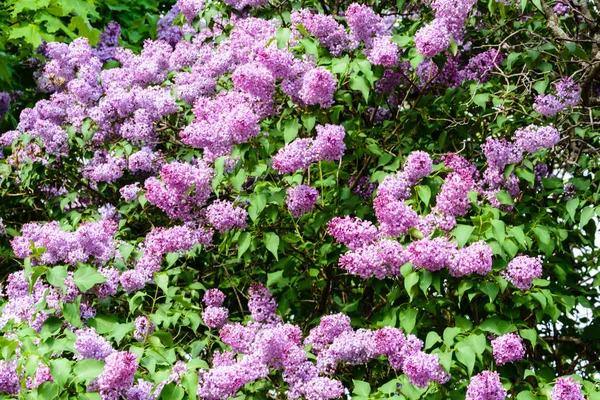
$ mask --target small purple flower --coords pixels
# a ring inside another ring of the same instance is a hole
[[[564,378],[558,378],[552,392],[551,396],[551,400],[585,400],[585,397],[582,392],[582,385],[578,382],[575,381],[573,377],[568,377]]]
[[[145,316],[141,316],[136,319],[134,324],[135,330],[133,334],[134,338],[140,342],[144,342],[150,334],[156,330],[156,326]]]
[[[211,306],[218,307],[222,305],[225,300],[225,295],[218,289],[211,289],[207,290],[202,300],[206,306]]]
[[[218,329],[222,327],[227,321],[228,317],[228,309],[224,307],[209,306],[204,309],[202,313],[202,318],[204,322],[209,328],[214,329]]]
[[[526,350],[521,337],[513,332],[499,337],[491,341],[495,363],[500,366],[507,363],[521,360],[525,354]]]
[[[466,400],[506,400],[507,392],[502,386],[498,372],[483,371],[483,372],[472,377],[467,389]]]
[[[507,270],[501,274],[516,287],[522,290],[527,290],[531,288],[533,279],[540,278],[542,275],[542,263],[541,259],[527,256],[517,256],[508,265]]]
[[[287,195],[286,202],[289,211],[294,218],[299,218],[312,210],[318,199],[319,194],[317,189],[306,185],[298,185],[294,187],[286,190]]]

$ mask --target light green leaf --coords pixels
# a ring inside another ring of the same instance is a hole
[[[460,247],[462,247],[468,242],[472,232],[475,230],[474,226],[470,225],[458,225],[452,230],[451,234],[452,233],[456,239],[459,246]]]
[[[59,359],[50,360],[49,365],[50,370],[53,380],[61,387],[63,387],[67,381],[74,361],[69,360],[61,358]]]
[[[371,392],[371,388],[369,383],[363,381],[353,380],[354,387],[353,392],[353,394],[367,398],[369,398],[369,396]]]
[[[354,90],[360,91],[363,95],[365,102],[368,102],[370,93],[370,87],[367,79],[363,76],[355,74],[351,76],[349,84],[350,88]]]
[[[247,251],[250,245],[251,241],[251,236],[249,232],[241,232],[239,237],[238,240],[238,259],[241,259],[242,255]]]
[[[98,272],[93,268],[89,266],[82,266],[75,271],[74,276],[74,282],[81,292],[85,293],[95,285],[102,283],[106,281],[106,277]]]
[[[96,378],[103,372],[105,362],[93,359],[86,359],[77,362],[74,368],[75,379],[78,381],[83,381],[87,383]]]
[[[272,232],[265,232],[264,235],[264,242],[267,249],[274,255],[277,260],[279,260],[278,255],[278,249],[280,241],[280,239],[278,235]]]
[[[455,352],[457,358],[461,363],[467,367],[469,376],[472,375],[473,370],[475,362],[475,358],[476,358],[474,350],[468,344],[464,342],[459,342],[456,347],[456,354]]]
[[[404,331],[408,334],[412,333],[416,324],[416,319],[418,315],[418,310],[411,308],[405,310],[400,312],[399,315],[400,324]]]

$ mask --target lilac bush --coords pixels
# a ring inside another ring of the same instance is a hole
[[[84,38],[43,44],[36,84],[41,99],[23,110],[15,129],[2,133],[0,165],[2,263],[6,266],[0,298],[0,395],[29,398],[159,399],[298,398],[505,399],[597,397],[597,270],[595,242],[599,192],[597,168],[598,81],[596,68],[597,10],[579,2],[571,17],[550,4],[434,0],[401,4],[314,2],[273,4],[262,0],[180,0],[156,21],[156,30],[138,52],[119,44],[120,25],[109,24],[97,43]],[[0,117],[10,102],[0,95]]]

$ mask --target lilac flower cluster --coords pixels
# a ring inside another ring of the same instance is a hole
[[[240,207],[234,206],[231,202],[222,200],[216,200],[206,208],[206,217],[216,230],[223,233],[236,227],[243,230],[246,226],[247,211]]]
[[[482,192],[494,207],[502,207],[496,197],[496,193],[501,190],[505,190],[515,199],[520,193],[519,184],[519,180],[513,172],[506,178],[504,172],[505,167],[510,164],[517,164],[521,162],[524,152],[533,153],[545,148],[550,148],[560,141],[560,134],[557,129],[551,126],[540,127],[532,125],[525,128],[517,130],[511,141],[488,138],[486,142],[482,147],[489,167],[484,173],[484,179],[479,185]]]
[[[495,363],[500,366],[510,362],[519,361],[522,359],[525,354],[526,350],[521,337],[514,333],[510,333],[501,336],[491,341]]]
[[[325,125],[316,125],[317,137],[313,139],[309,138],[302,138],[296,139],[284,147],[273,158],[273,168],[280,173],[285,173],[294,172],[300,169],[305,170],[310,166],[312,162],[317,162],[322,160],[329,161],[335,161],[341,159],[345,150],[345,145],[343,141],[345,134],[343,126],[327,124]]]
[[[565,77],[554,83],[556,95],[553,94],[541,95],[536,96],[533,106],[534,110],[538,113],[548,117],[552,116],[570,107],[576,106],[579,101],[581,88],[574,81],[571,77]]]
[[[10,98],[10,94],[5,92],[0,92],[0,122],[3,121],[4,117],[10,108],[11,101]]]
[[[287,207],[293,218],[299,218],[311,211],[318,200],[319,193],[316,188],[306,185],[298,185],[294,187],[286,190],[287,195],[286,202]]]
[[[87,359],[94,359],[102,361],[105,361],[109,355],[115,353],[115,351],[110,343],[103,337],[97,334],[94,328],[84,328],[76,331],[76,338],[74,346],[76,353],[76,359],[80,360]]]
[[[213,231],[191,226],[176,226],[168,229],[162,228],[155,228],[147,235],[144,243],[141,249],[144,253],[142,257],[137,261],[134,268],[126,271],[120,276],[120,282],[124,290],[130,292],[143,288],[147,283],[152,281],[154,273],[160,271],[161,262],[164,255],[171,252],[178,252],[190,250],[194,245],[199,244],[206,246],[211,246]]]
[[[364,221],[358,218],[345,216],[347,217],[341,218],[337,217],[331,220],[327,225],[327,233],[335,238],[338,243],[342,243],[347,247],[353,250],[357,249],[373,242],[378,238],[378,229],[369,221]]]
[[[550,149],[560,141],[560,134],[558,130],[551,126],[545,126],[539,127],[535,125],[530,125],[524,128],[516,130],[513,139],[517,147],[520,148],[529,153],[534,153],[542,149]]]
[[[483,372],[472,377],[467,389],[466,400],[506,400],[507,392],[502,386],[498,372],[484,371]]]
[[[22,236],[18,236],[12,239],[11,245],[16,257],[25,258],[32,256],[31,241],[36,248],[45,248],[44,253],[40,255],[39,262],[48,265],[64,262],[74,265],[78,262],[86,262],[92,257],[100,263],[108,261],[114,254],[116,245],[113,239],[117,229],[117,224],[110,220],[103,220],[96,222],[84,222],[75,232],[68,232],[61,230],[59,223],[55,221],[44,224],[33,223],[25,224],[22,228]]]
[[[521,290],[527,290],[531,288],[533,279],[540,278],[542,275],[542,263],[541,259],[527,256],[519,256],[510,261],[505,272],[503,270],[503,276],[516,287]]]
[[[554,387],[551,394],[551,400],[585,400],[585,397],[582,392],[582,385],[574,380],[573,377],[558,378]]]
[[[329,50],[334,57],[339,57],[343,51],[352,50],[356,45],[350,38],[344,27],[335,20],[332,16],[314,13],[306,9],[292,12],[291,17],[292,24],[297,25],[301,24],[308,33],[318,39],[321,45]],[[294,34],[300,35],[299,31]]]
[[[198,395],[205,399],[220,399],[234,396],[243,385],[266,377],[271,370],[281,370],[283,379],[289,386],[287,398],[303,398],[319,400],[339,398],[345,390],[340,382],[330,377],[339,364],[356,365],[384,355],[395,369],[400,369],[408,375],[410,382],[424,388],[431,382],[445,383],[449,377],[439,363],[438,356],[425,354],[421,350],[424,343],[412,335],[406,337],[400,328],[385,328],[375,331],[363,329],[353,330],[349,317],[340,313],[323,317],[319,325],[313,328],[303,341],[300,327],[282,321],[275,313],[277,306],[268,290],[261,284],[253,284],[250,289],[249,307],[254,321],[245,325],[228,323],[219,330],[221,341],[231,347],[231,351],[213,353],[213,366],[209,370],[201,371],[199,377]],[[222,296],[219,292],[211,292],[206,294],[213,307],[221,306]],[[316,363],[310,361],[304,348],[311,345],[311,351],[316,357]]]
[[[135,323],[134,321],[135,330],[133,334],[133,337],[140,342],[145,342],[148,337],[156,330],[156,326],[145,316],[141,316],[136,318]]]
[[[138,367],[137,356],[130,352],[122,351],[124,352],[115,352],[107,356],[105,360],[106,362],[103,371],[97,379],[90,384],[89,389],[100,392],[103,399],[107,399],[118,398],[123,395],[132,387],[135,373]]]
[[[203,206],[212,192],[212,188],[211,184],[213,175],[213,170],[202,161],[198,161],[195,165],[175,161],[163,166],[160,173],[161,181],[154,177],[148,178],[145,182],[146,197],[148,201],[166,212],[169,217],[175,219],[189,220],[194,218],[194,211]]]

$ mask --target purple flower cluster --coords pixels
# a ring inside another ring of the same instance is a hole
[[[75,358],[79,360],[88,359],[94,359],[102,361],[106,361],[107,357],[115,352],[110,343],[103,337],[97,334],[94,328],[85,328],[76,331],[76,338],[74,346],[77,353]]]
[[[302,79],[302,85],[298,94],[299,97],[305,105],[319,104],[322,108],[328,108],[332,106],[334,101],[333,96],[337,88],[337,83],[331,72],[323,67],[315,67],[317,68],[312,68],[305,73]]]
[[[558,378],[554,387],[551,394],[551,400],[585,400],[585,397],[582,392],[582,385],[574,380],[573,377],[567,377],[565,378]]]
[[[358,218],[347,216],[343,218],[336,217],[327,224],[327,233],[335,238],[337,242],[343,244],[350,249],[353,250],[357,249],[373,242],[378,238],[378,229],[369,221],[364,221]]]
[[[522,359],[525,354],[526,350],[521,337],[514,333],[510,333],[501,336],[491,341],[495,363],[500,366],[510,362],[519,361]]]
[[[231,202],[222,200],[216,200],[206,208],[206,217],[216,230],[223,233],[234,228],[235,227],[242,230],[246,228],[247,211],[240,207],[234,206]]]
[[[409,229],[416,226],[419,220],[418,215],[414,210],[403,201],[396,200],[390,197],[384,196],[377,196],[374,201],[373,207],[375,211],[377,219],[380,225],[379,228],[380,233],[385,236],[397,236],[407,234]]]
[[[387,277],[400,276],[400,268],[410,260],[407,252],[399,242],[387,239],[383,239],[376,242],[349,251],[342,255],[339,260],[339,265],[352,274],[356,274],[365,279],[374,276],[379,279],[383,279]]]
[[[416,49],[423,55],[427,57],[431,57],[444,51],[450,46],[451,40],[450,33],[444,23],[441,20],[437,19],[425,26],[415,33],[415,41]]]
[[[286,190],[287,195],[286,202],[287,207],[293,218],[299,218],[311,211],[318,199],[319,193],[317,189],[313,187],[305,185],[298,185],[294,187]]]
[[[106,363],[100,376],[90,384],[90,389],[99,391],[103,398],[119,398],[120,394],[124,394],[133,386],[134,375],[138,367],[137,356],[130,352],[115,352],[109,355],[105,359]]]
[[[485,275],[491,271],[492,267],[492,249],[482,241],[480,241],[462,248],[455,252],[451,259],[448,267],[451,275],[458,277],[475,273],[482,275]]]
[[[17,372],[17,368],[18,364],[17,360],[0,360],[0,393],[5,393],[15,395],[19,393],[21,384],[20,383],[20,378]]]
[[[219,289],[210,289],[205,294],[202,301],[205,303],[206,307],[202,313],[202,318],[204,322],[209,328],[216,329],[220,328],[227,322],[228,316],[228,309],[221,306],[225,300],[225,296]]]
[[[140,342],[145,342],[148,337],[156,330],[156,326],[145,316],[141,316],[136,318],[135,323],[134,321],[135,330],[133,334],[133,337]]]
[[[176,252],[187,251],[197,244],[208,246],[212,245],[212,230],[187,226],[176,226],[168,229],[162,228],[155,228],[148,234],[142,247],[144,254],[135,264],[135,268],[125,271],[120,278],[120,282],[126,292],[130,292],[143,288],[147,283],[152,281],[154,273],[160,271],[161,262],[164,255],[171,252]]]
[[[521,129],[517,129],[512,139],[514,140],[516,146],[529,153],[534,153],[542,149],[550,149],[560,141],[560,134],[558,130],[552,126],[545,126],[539,127],[535,125],[530,125]]]
[[[201,160],[194,165],[175,161],[163,166],[160,173],[161,181],[154,177],[148,178],[145,182],[146,197],[149,202],[166,212],[169,217],[175,219],[189,220],[194,218],[194,211],[203,206],[212,192],[212,188],[211,184],[214,171]]]
[[[445,237],[431,239],[427,238],[412,242],[408,247],[408,251],[410,258],[410,260],[413,264],[413,268],[423,268],[432,271],[437,271],[449,265],[451,259],[456,251],[456,244],[450,241]]]
[[[329,161],[335,161],[341,159],[346,148],[343,140],[345,136],[345,131],[343,127],[339,125],[316,125],[317,137],[313,139],[309,138],[299,138],[294,140],[279,151],[273,158],[273,168],[280,173],[287,173],[294,172],[298,170],[305,170],[310,166],[312,162],[317,162],[322,160]]]
[[[318,39],[321,45],[329,50],[334,57],[339,57],[343,51],[352,50],[356,45],[351,40],[344,27],[335,20],[332,16],[314,13],[306,9],[291,12],[291,20],[294,25],[301,24],[308,33]],[[300,34],[298,31],[296,35]]]
[[[498,372],[484,371],[483,372],[472,377],[467,389],[466,400],[506,400],[507,392],[502,386]]]
[[[218,329],[222,327],[227,321],[229,313],[228,309],[224,307],[212,306],[207,306],[203,311],[201,315],[204,322],[209,328],[214,329]]]
[[[581,88],[574,81],[571,77],[566,77],[554,83],[556,92],[556,95],[553,94],[541,95],[536,96],[533,107],[536,112],[547,117],[552,116],[570,107],[576,106],[579,101]]]
[[[542,275],[542,263],[541,259],[527,256],[519,256],[510,261],[505,272],[503,270],[503,276],[516,287],[521,290],[527,290],[531,288],[533,279],[540,278]]]
[[[4,92],[0,92],[0,122],[2,122],[4,118],[4,117],[10,108],[10,106],[11,102],[9,93]]]
[[[249,293],[249,298],[248,307],[254,321],[261,323],[265,322],[265,323],[277,321],[281,318],[276,315],[277,305],[270,292],[262,283],[253,283],[250,288]]]
[[[38,258],[41,263],[49,265],[64,262],[74,265],[78,262],[86,262],[92,257],[99,262],[107,262],[114,254],[116,245],[113,239],[117,229],[117,224],[110,220],[101,220],[97,222],[84,222],[75,232],[64,232],[57,221],[50,222],[44,225],[35,223],[25,224],[22,228],[22,236],[12,238],[11,245],[17,258],[26,258],[32,255],[31,241],[36,248],[45,248],[44,253]]]

